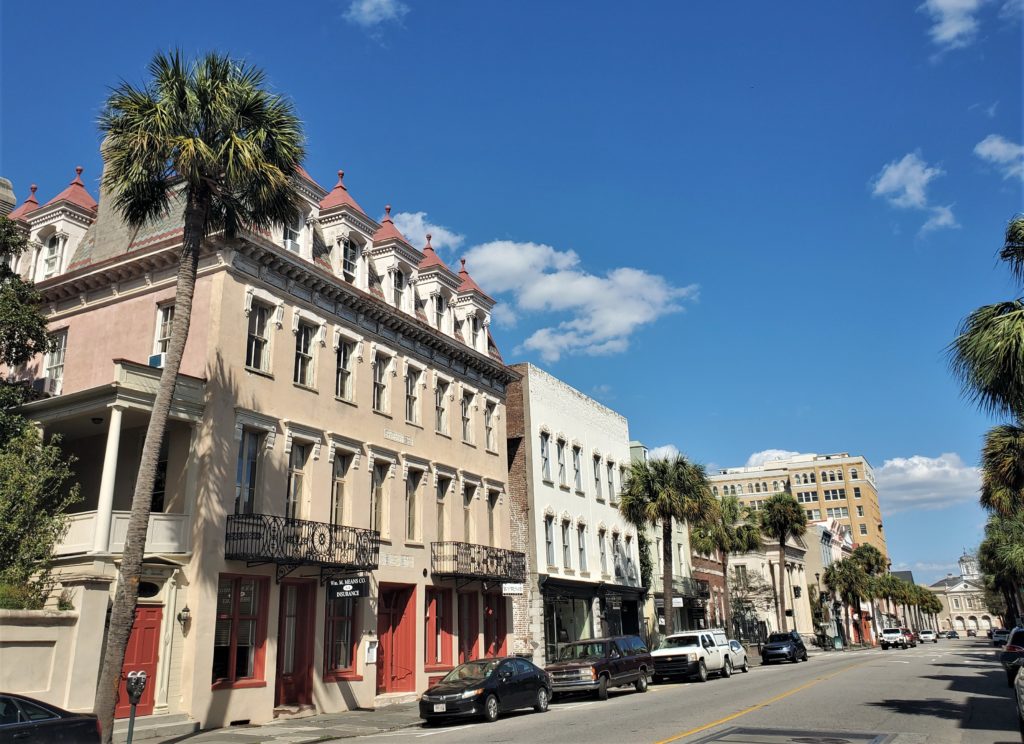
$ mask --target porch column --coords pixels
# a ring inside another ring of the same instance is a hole
[[[110,407],[110,417],[103,463],[96,516],[93,553],[105,553],[109,551],[109,543],[118,454],[122,420],[123,406],[115,404]]]

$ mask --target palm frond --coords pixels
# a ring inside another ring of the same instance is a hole
[[[1004,245],[999,254],[1001,259],[1009,264],[1011,272],[1019,283],[1024,283],[1024,216],[1018,214],[1008,222],[1005,234]]]
[[[1024,411],[1024,301],[1018,299],[980,307],[967,316],[958,329],[957,336],[947,349],[952,373],[960,381],[963,395],[976,404],[984,411],[995,414],[1006,414],[1019,418]]]

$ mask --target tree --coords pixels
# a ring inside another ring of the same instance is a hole
[[[882,575],[888,570],[889,562],[877,547],[868,543],[863,543],[853,550],[851,558],[859,563],[862,567],[869,580],[865,583],[865,593],[864,598],[869,600],[871,604],[872,626],[875,638],[878,638],[879,632],[877,621],[877,610],[874,600],[879,596],[877,592],[877,583],[872,580]]]
[[[778,589],[779,601],[779,628],[784,631],[788,628],[785,619],[785,568],[786,564],[785,555],[787,541],[805,534],[807,522],[806,512],[790,492],[781,492],[772,495],[764,501],[758,514],[761,529],[766,536],[776,541],[779,547],[779,585]]]
[[[26,231],[17,223],[10,220],[5,216],[0,216],[0,361],[13,368],[28,361],[37,354],[46,351],[50,344],[46,329],[46,320],[39,311],[41,296],[32,283],[26,282],[12,268],[13,262],[27,247]]]
[[[981,505],[988,510],[1007,516],[1012,514],[1024,504],[1024,428],[1018,425],[1002,424],[994,427],[986,433],[982,453],[981,467],[982,471]]]
[[[846,558],[832,563],[826,568],[823,579],[827,588],[841,599],[844,606],[845,628],[851,627],[850,620],[850,606],[859,607],[861,599],[867,591],[866,586],[868,579],[861,564],[856,561]],[[858,640],[863,641],[858,625]]]
[[[632,462],[620,499],[619,510],[624,519],[639,531],[660,526],[662,533],[662,585],[666,635],[674,632],[672,606],[673,589],[672,584],[673,559],[672,520],[698,526],[712,519],[718,507],[709,485],[703,465],[691,462],[681,455],[672,458]]]
[[[205,237],[222,230],[226,239],[233,239],[239,230],[262,231],[277,224],[293,222],[299,213],[299,199],[291,180],[304,154],[301,125],[288,101],[264,89],[265,77],[260,70],[219,54],[209,54],[189,65],[175,52],[156,55],[148,68],[150,79],[141,89],[124,82],[111,92],[100,120],[106,163],[102,184],[118,212],[129,226],[137,228],[170,211],[182,210],[184,230],[178,270],[172,329],[160,382],[145,437],[110,622],[95,707],[106,742],[110,742],[118,684],[137,599],[139,574],[144,552],[156,466],[172,396],[188,334],[200,251]]]
[[[1021,618],[1024,605],[1021,594],[1021,588],[1024,584],[1024,512],[1020,512],[1007,518],[997,513],[990,516],[985,528],[985,536],[978,550],[979,564],[987,580],[992,586],[1001,590],[1006,598],[1007,612]]]
[[[696,553],[710,554],[716,551],[721,553],[723,574],[728,576],[728,562],[730,553],[743,553],[759,548],[761,541],[760,527],[756,520],[752,520],[748,511],[741,506],[738,497],[731,495],[726,495],[721,498],[718,509],[712,519],[703,524],[693,526],[691,530],[691,546]],[[729,592],[725,594],[725,628],[731,627],[731,609]]]

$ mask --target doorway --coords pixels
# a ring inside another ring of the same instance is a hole
[[[277,651],[277,666],[275,696],[275,706],[288,705],[308,705],[312,703],[312,646],[313,634],[309,630],[314,626],[313,605],[315,585],[307,581],[283,581],[280,585],[280,596]]]
[[[405,585],[381,585],[379,589],[377,630],[379,643],[377,663],[377,694],[415,691],[415,614],[414,587]]]
[[[154,692],[157,685],[157,669],[163,606],[138,606],[135,611],[135,615],[125,654],[115,711],[115,718],[129,718],[131,708],[125,683],[128,672],[139,671],[145,672],[147,676],[147,683],[136,709],[136,716],[152,715],[154,707]]]

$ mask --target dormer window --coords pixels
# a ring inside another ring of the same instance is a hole
[[[435,325],[438,330],[443,331],[444,329],[444,323],[447,311],[447,304],[445,298],[439,294],[435,296]]]
[[[406,281],[404,273],[400,270],[396,270],[393,275],[394,279],[394,306],[399,309],[404,309],[404,302],[406,286]]]
[[[478,319],[475,315],[470,318],[470,332],[471,344],[474,349],[478,349],[479,347],[480,324]]]
[[[304,226],[304,218],[301,214],[291,225],[287,224],[284,226],[283,237],[283,242],[286,249],[296,253],[301,253],[301,233]]]
[[[46,243],[44,258],[44,278],[48,278],[57,274],[60,268],[61,252],[61,239],[56,235],[52,235]]]
[[[344,240],[342,250],[342,267],[344,278],[350,282],[354,282],[356,277],[357,265],[360,251],[360,247],[353,240]]]

